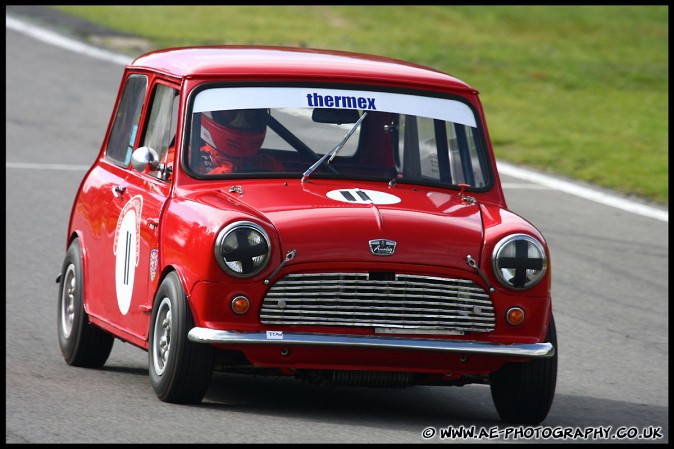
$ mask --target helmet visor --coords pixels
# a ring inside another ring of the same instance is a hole
[[[264,109],[239,109],[237,110],[229,110],[213,111],[212,114],[213,119],[218,123],[229,128],[246,131],[257,131],[266,127],[267,121],[267,111]]]

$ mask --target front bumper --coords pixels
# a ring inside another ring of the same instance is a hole
[[[278,331],[246,333],[195,327],[188,334],[189,340],[196,343],[217,344],[263,344],[306,345],[332,347],[353,347],[365,349],[402,349],[484,355],[493,356],[510,356],[536,358],[548,358],[554,356],[556,350],[551,343],[523,344],[502,344],[467,341],[453,341],[429,339],[405,338],[374,336],[287,333]]]

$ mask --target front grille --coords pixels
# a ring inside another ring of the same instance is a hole
[[[472,332],[492,332],[495,325],[493,306],[489,295],[479,286],[471,280],[388,273],[318,273],[314,274],[291,274],[284,277],[272,286],[263,302],[260,317],[262,324],[283,325],[314,325],[389,328],[396,329]]]

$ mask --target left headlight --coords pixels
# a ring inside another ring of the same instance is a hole
[[[268,263],[271,251],[270,241],[265,231],[258,225],[252,222],[240,221],[231,224],[222,229],[215,240],[215,256],[218,263],[223,270],[236,277],[251,277],[262,271]]]
[[[537,284],[544,276],[547,269],[547,257],[543,246],[537,239],[525,234],[516,234],[505,237],[495,246],[492,256],[492,265],[495,276],[504,286],[518,290],[527,289]]]

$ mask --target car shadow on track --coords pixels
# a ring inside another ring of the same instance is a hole
[[[472,385],[461,387],[442,387],[418,386],[402,389],[388,389],[353,387],[317,386],[291,378],[283,378],[214,373],[208,393],[199,407],[283,417],[292,417],[315,422],[340,422],[347,424],[420,432],[427,427],[472,426],[503,429],[509,425],[500,421],[492,401],[489,387],[484,385]],[[574,429],[609,428],[614,432],[621,428],[644,429],[657,428],[662,437],[649,441],[641,439],[637,442],[668,443],[668,408],[663,407],[580,396],[557,394],[548,418],[538,427]],[[589,438],[583,442],[627,442],[631,440],[606,440]],[[558,442],[582,442],[566,438]]]

